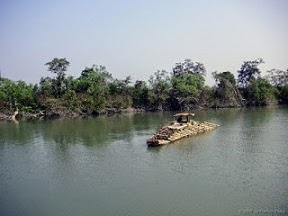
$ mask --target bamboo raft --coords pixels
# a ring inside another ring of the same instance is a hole
[[[170,125],[162,127],[159,131],[150,138],[147,141],[147,145],[150,147],[154,147],[168,144],[177,140],[194,135],[212,130],[218,127],[219,125],[213,123],[207,122],[201,122],[193,120],[190,117],[195,115],[192,113],[179,113],[173,116],[177,119],[177,120]]]

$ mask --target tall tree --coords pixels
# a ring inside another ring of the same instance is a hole
[[[172,90],[171,99],[173,102],[173,107],[177,109],[178,106],[181,109],[188,109],[192,108],[199,102],[201,91],[203,90],[204,86],[206,71],[205,67],[202,63],[198,62],[194,62],[190,59],[185,59],[184,62],[176,63],[173,69],[172,86]]]
[[[239,71],[238,69],[238,83],[239,87],[244,88],[245,88],[249,85],[251,81],[256,79],[260,74],[261,72],[259,68],[257,67],[264,62],[262,58],[260,58],[252,61],[244,61],[240,69]]]
[[[70,64],[70,62],[64,58],[54,58],[53,60],[45,64],[47,67],[48,65],[48,71],[49,71],[56,74],[57,76],[53,83],[54,91],[55,91],[54,93],[56,97],[60,97],[63,93],[64,92],[64,88],[65,72],[66,72],[68,67]]]
[[[172,78],[172,87],[173,85],[172,94],[174,102],[176,100],[178,104],[177,106],[181,109],[188,109],[192,108],[199,102],[201,90],[203,89],[205,80],[203,76],[202,75],[198,75],[187,73],[183,73],[176,77],[174,75]]]
[[[181,75],[183,73],[193,74],[198,75],[206,75],[206,71],[205,67],[202,63],[198,62],[192,62],[192,60],[190,59],[185,59],[184,62],[176,63],[174,68],[173,69],[173,76],[177,77]]]

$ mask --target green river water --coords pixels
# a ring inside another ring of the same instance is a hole
[[[192,137],[158,148],[147,148],[146,141],[159,127],[170,122],[174,113],[147,113],[83,119],[73,119],[25,122],[21,120],[17,125],[13,122],[0,122],[0,216],[7,216],[95,216],[110,216],[185,215],[206,216],[261,215],[288,215],[288,106],[279,108],[231,109],[196,111],[195,119],[208,121],[222,125],[216,130]]]

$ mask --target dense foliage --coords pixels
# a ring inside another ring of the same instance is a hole
[[[244,101],[243,100],[242,96],[239,91],[239,90],[236,85],[236,81],[234,75],[230,72],[228,71],[220,73],[214,72],[212,74],[216,82],[217,86],[214,97],[215,98],[214,102],[214,106],[217,107],[229,107],[242,106]]]
[[[238,72],[237,81],[231,72],[227,71],[219,73],[214,71],[212,74],[215,80],[216,85],[212,87],[205,86],[205,76],[207,72],[204,65],[198,62],[194,62],[189,59],[184,60],[184,62],[176,63],[171,73],[164,70],[158,70],[151,76],[148,82],[142,80],[138,80],[133,84],[129,75],[123,80],[115,79],[109,71],[104,66],[96,65],[84,68],[78,78],[66,75],[70,62],[64,58],[54,58],[52,61],[45,64],[50,72],[56,76],[41,78],[38,85],[27,84],[22,81],[13,81],[6,78],[0,78],[0,111],[12,110],[18,107],[20,111],[31,112],[45,110],[61,109],[64,110],[76,110],[82,113],[92,114],[102,112],[108,109],[119,109],[134,108],[146,110],[189,110],[198,107],[219,107],[260,106],[278,103],[288,103],[288,70],[270,69],[266,77],[261,77],[261,72],[258,66],[264,62],[261,58],[253,61],[244,61]]]

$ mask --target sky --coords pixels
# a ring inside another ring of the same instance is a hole
[[[47,69],[46,63],[55,58],[66,58],[70,63],[67,74],[78,78],[82,70],[93,65],[104,65],[114,78],[122,79],[131,74],[132,81],[141,80],[146,80],[158,70],[166,70],[170,73],[175,63],[190,59],[195,62],[202,62],[207,69],[206,84],[212,86],[214,82],[211,73],[215,71],[221,72],[230,71],[236,76],[243,62],[259,58],[263,58],[265,62],[260,68],[264,77],[266,71],[273,68],[285,70],[288,68],[288,1],[283,0],[141,0],[56,0],[0,0],[0,69],[2,76],[14,80],[23,80],[29,83],[39,83],[40,77],[53,76]]]

